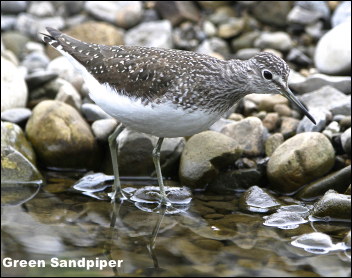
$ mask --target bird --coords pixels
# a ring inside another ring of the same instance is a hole
[[[164,138],[189,136],[206,130],[234,105],[245,96],[252,93],[263,94],[280,94],[292,101],[315,125],[315,121],[303,104],[296,98],[288,86],[289,67],[284,60],[269,52],[261,52],[247,60],[232,59],[228,60],[218,59],[214,57],[190,51],[149,47],[120,45],[112,46],[83,42],[51,27],[46,27],[48,34],[41,32],[43,41],[56,49],[67,58],[82,75],[89,91],[90,98],[108,114],[117,119],[120,123],[108,139],[113,166],[114,178],[112,200],[121,200],[127,198],[122,191],[119,176],[117,160],[117,137],[125,127],[141,132],[157,136],[158,140],[152,154],[160,190],[160,205],[171,205],[166,195],[160,165],[160,149]]]

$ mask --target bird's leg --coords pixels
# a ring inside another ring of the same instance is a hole
[[[160,163],[160,151],[162,143],[164,138],[162,137],[160,137],[154,149],[152,154],[156,172],[160,189],[161,204],[164,205],[168,204],[168,200],[167,200],[164,187],[163,180],[161,172]]]
[[[116,140],[119,134],[123,131],[125,127],[121,124],[119,124],[112,134],[108,138],[111,156],[113,168],[114,178],[113,190],[114,190],[112,197],[112,202],[113,202],[117,199],[126,199],[126,198],[122,191],[121,186],[119,175],[118,165],[117,158],[117,140]]]

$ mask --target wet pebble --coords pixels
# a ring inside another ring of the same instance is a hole
[[[347,166],[340,170],[336,171],[313,182],[307,185],[296,195],[299,199],[308,200],[314,199],[322,195],[327,191],[331,189],[335,190],[341,193],[345,192],[348,187],[351,183],[351,166]]]
[[[343,220],[349,220],[351,217],[351,195],[339,194],[332,190],[328,190],[324,195],[319,201],[315,203],[312,214],[314,217],[326,219]]]
[[[239,203],[239,208],[243,210],[244,211],[264,213],[271,211],[278,207],[281,203],[272,195],[264,189],[257,186],[252,186],[244,192],[240,198]]]
[[[1,112],[1,120],[4,121],[11,122],[17,124],[21,124],[25,122],[31,115],[32,113],[30,109],[26,108],[14,108],[6,110],[3,112]]]

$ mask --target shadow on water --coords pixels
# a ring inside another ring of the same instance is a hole
[[[317,246],[321,249],[337,246],[349,229],[349,223],[314,221],[302,221],[294,227],[283,229],[273,226],[263,225],[270,222],[269,213],[244,212],[239,209],[238,194],[208,195],[201,193],[194,195],[188,209],[180,209],[176,212],[168,213],[167,208],[162,207],[152,210],[144,205],[129,201],[110,203],[107,194],[111,189],[103,182],[87,194],[71,189],[75,179],[51,177],[35,197],[19,205],[3,206],[1,211],[2,223],[2,260],[9,257],[13,260],[43,260],[46,267],[6,267],[2,263],[2,276],[9,276],[161,276],[334,276],[350,276],[350,250],[335,249],[325,253],[315,253],[305,246],[308,240],[299,236],[305,234],[328,233],[334,242],[329,242],[322,237],[323,243],[332,246]],[[89,268],[80,266],[72,267],[65,265],[70,261],[78,262],[83,260],[95,262],[122,261],[120,265],[100,267],[96,265]],[[137,190],[136,184],[145,186],[155,182],[151,180],[143,181],[124,180],[124,188],[130,192]],[[295,205],[292,201],[282,199],[286,205]],[[53,261],[60,262],[60,266],[52,265]]]

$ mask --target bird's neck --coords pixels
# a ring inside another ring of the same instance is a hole
[[[252,73],[251,71],[250,64],[248,60],[244,61],[235,59],[233,59],[226,62],[221,74],[223,90],[225,94],[228,94],[228,98],[234,103],[235,103],[248,94],[251,93],[249,86],[250,82],[250,77]]]

